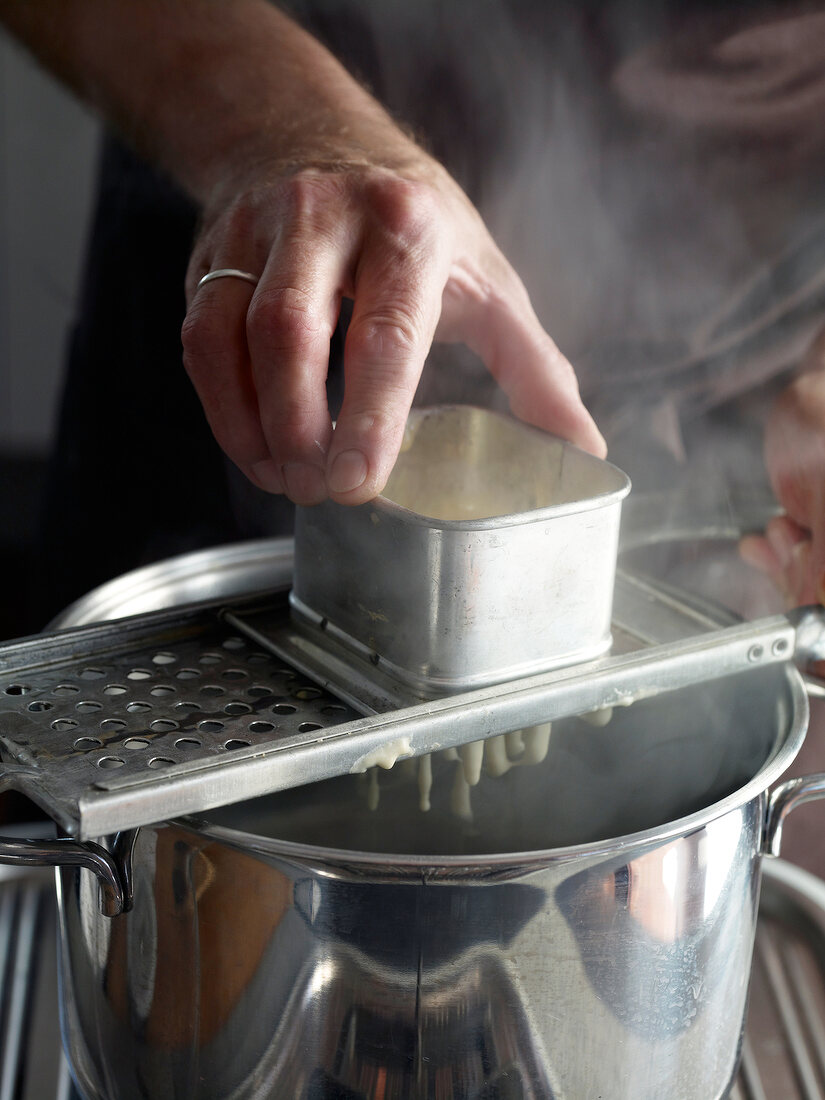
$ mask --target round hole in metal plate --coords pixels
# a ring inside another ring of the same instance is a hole
[[[251,742],[241,739],[230,739],[225,742],[224,748],[228,750],[235,750],[250,746]]]
[[[105,719],[100,722],[100,729],[108,732],[116,732],[126,728],[126,722],[119,719]]]
[[[234,701],[227,704],[224,708],[225,712],[230,715],[238,715],[248,713],[252,710],[251,706],[245,703]]]
[[[221,654],[208,652],[201,655],[199,659],[199,663],[207,665],[219,664],[224,659]]]
[[[97,766],[102,769],[113,769],[121,767],[125,764],[125,761],[116,757],[107,756],[97,760]]]
[[[152,705],[146,702],[136,701],[128,704],[126,710],[130,713],[142,713],[152,710]]]
[[[163,697],[175,694],[176,689],[170,685],[158,685],[150,689],[150,694],[154,697]]]
[[[75,706],[76,710],[81,713],[90,713],[102,709],[102,703],[91,700],[85,700],[78,702]]]
[[[79,674],[80,679],[88,680],[99,679],[105,676],[105,671],[99,668],[93,667],[84,668]]]
[[[293,692],[294,696],[299,699],[306,701],[318,698],[322,695],[322,690],[312,687],[301,687]]]
[[[205,733],[214,733],[222,731],[224,728],[224,723],[214,720],[204,720],[198,724],[198,728]]]
[[[254,685],[248,689],[248,695],[255,697],[262,697],[274,694],[273,689],[263,685]]]
[[[69,684],[61,684],[53,689],[53,694],[60,696],[65,696],[79,693],[80,689],[77,685]]]
[[[137,668],[130,671],[127,675],[128,679],[137,681],[149,679],[153,676],[152,670]]]
[[[79,723],[75,719],[61,718],[62,719],[57,719],[51,723],[51,728],[60,732],[67,731],[76,728]]]
[[[123,742],[123,747],[135,751],[141,750],[149,747],[150,743],[148,739],[140,737],[130,737]]]
[[[292,704],[287,704],[277,704],[271,708],[275,714],[286,715],[296,713],[298,708]]]
[[[248,678],[248,673],[244,670],[236,668],[232,668],[222,671],[221,676],[223,679],[236,681]]]
[[[168,758],[155,757],[148,761],[148,767],[154,769],[158,769],[174,765],[175,761]]]
[[[199,670],[192,668],[183,668],[175,673],[177,679],[182,680],[191,680],[200,677],[201,673]]]
[[[85,751],[102,747],[103,742],[99,739],[93,737],[86,736],[75,739],[73,747],[79,751]]]
[[[225,688],[212,684],[204,685],[200,690],[201,694],[209,696],[220,696],[225,694]]]
[[[222,644],[225,649],[232,651],[237,651],[246,647],[246,643],[241,637],[233,636],[226,639]]]
[[[53,709],[53,704],[46,701],[38,700],[29,704],[27,709],[32,712],[38,713],[39,712],[44,712]]]
[[[272,731],[275,727],[274,724],[266,721],[254,721],[250,723],[248,728],[250,732],[257,733],[264,733]]]
[[[183,737],[176,740],[175,745],[178,748],[185,750],[193,750],[202,746],[202,743],[199,739],[190,737]]]
[[[166,652],[158,652],[152,659],[153,663],[160,665],[167,665],[176,662],[178,658],[174,653]]]
[[[323,726],[317,723],[311,722],[303,722],[298,727],[299,732],[311,732],[323,728]]]
[[[189,711],[198,711],[202,709],[200,703],[189,701],[182,701],[175,704],[175,710],[180,712]]]
[[[170,719],[158,719],[150,723],[150,729],[159,733],[166,733],[171,732],[178,728],[178,723]]]
[[[287,668],[280,668],[275,670],[286,679],[293,680],[297,678],[297,673],[293,669]]]
[[[103,690],[103,694],[111,696],[115,696],[127,693],[129,689],[125,686],[117,684],[108,684]]]
[[[19,683],[14,683],[7,686],[4,690],[5,694],[13,696],[18,696],[23,695],[32,690],[30,685]]]
[[[339,704],[328,704],[321,708],[321,714],[346,714],[348,708]]]
[[[272,659],[268,654],[260,653],[252,653],[247,658],[248,663],[251,664],[261,665],[271,663]]]

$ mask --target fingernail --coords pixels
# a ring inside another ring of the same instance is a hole
[[[284,492],[284,484],[280,468],[274,460],[268,459],[253,464],[250,469],[253,476],[260,487],[266,491],[279,494]]]
[[[327,494],[325,479],[323,473],[319,468],[303,462],[284,463],[283,472],[287,495],[295,504],[310,505],[319,503],[326,498]]]
[[[368,466],[365,456],[359,451],[354,449],[341,452],[336,456],[330,469],[328,480],[330,490],[337,493],[345,493],[359,488],[367,478]]]

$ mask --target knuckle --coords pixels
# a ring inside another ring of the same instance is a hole
[[[429,238],[433,231],[433,227],[439,216],[439,208],[434,190],[426,183],[393,176],[372,179],[367,185],[367,200],[374,217],[380,222],[384,232],[400,242],[417,242],[424,238]]]
[[[420,322],[410,311],[402,307],[388,307],[378,312],[373,312],[351,325],[346,339],[351,353],[357,357],[394,359],[403,356],[409,356],[415,352],[420,342]]]
[[[332,335],[332,326],[328,318],[324,317],[317,304],[307,292],[293,287],[260,288],[252,300],[247,318],[248,329],[254,338],[263,341],[273,350],[289,349],[322,339],[329,340]]]
[[[317,435],[317,410],[315,401],[310,395],[292,392],[287,388],[280,393],[277,407],[270,403],[263,404],[260,409],[261,421],[265,437],[269,440],[271,452],[282,462],[301,457],[313,451],[313,442]]]

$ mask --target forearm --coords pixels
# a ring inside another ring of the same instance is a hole
[[[167,170],[199,201],[207,200],[217,185],[225,186],[233,164],[248,166],[259,159],[281,168],[357,161],[359,147],[374,165],[376,147],[385,151],[387,165],[397,168],[415,164],[423,153],[397,128],[381,107],[318,42],[265,0],[0,0],[0,17],[10,30],[84,99],[102,111],[132,144]]]

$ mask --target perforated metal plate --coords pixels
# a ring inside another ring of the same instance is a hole
[[[4,648],[0,665],[0,742],[6,762],[2,783],[23,791],[44,807],[66,831],[87,837],[136,823],[128,805],[109,822],[107,793],[126,792],[121,801],[129,802],[129,787],[166,788],[161,772],[178,775],[222,765],[234,754],[254,755],[256,748],[310,742],[330,728],[358,717],[349,706],[223,624],[217,604],[36,638]],[[272,606],[256,612],[274,620],[286,604],[276,598]]]
[[[716,678],[792,656],[795,629],[783,616],[710,634],[714,619],[637,579],[622,577],[617,581],[615,632],[618,654],[585,664],[440,699],[420,701],[385,675],[380,658],[359,660],[325,637],[322,625],[313,633],[290,622],[286,590],[223,604],[200,604],[37,637],[0,647],[0,748],[4,760],[0,786],[17,788],[41,805],[68,834],[87,839],[347,773],[393,759],[423,754]]]

